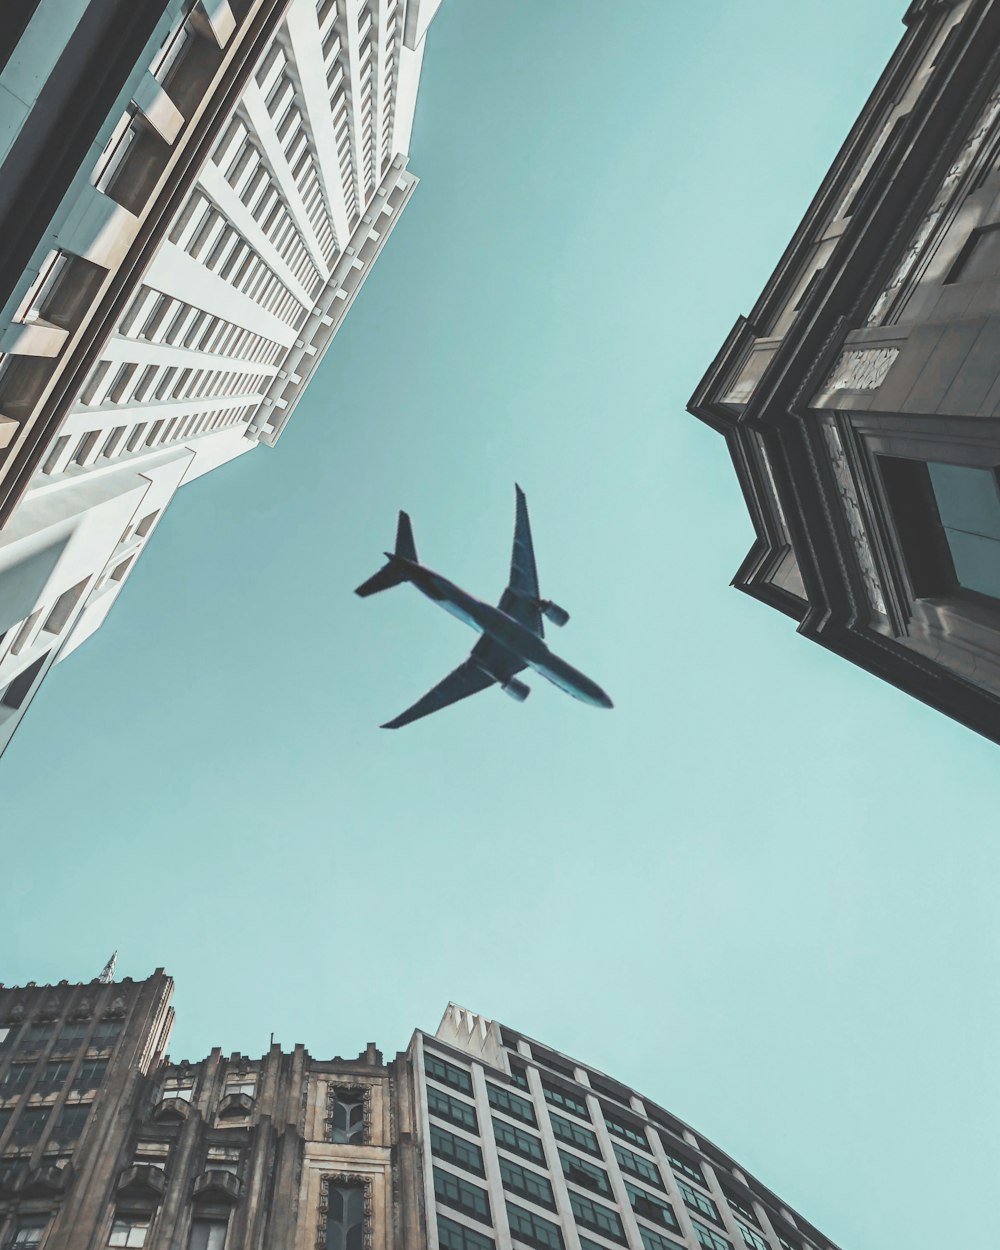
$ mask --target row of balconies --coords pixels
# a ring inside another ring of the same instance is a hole
[[[53,1163],[44,1163],[33,1168],[24,1160],[0,1163],[0,1199],[12,1197],[48,1197],[63,1193],[69,1185],[72,1173],[70,1165],[60,1165]]]
[[[191,1102],[186,1098],[179,1095],[172,1095],[168,1092],[164,1094],[152,1109],[151,1118],[156,1121],[185,1120],[191,1112]],[[247,1093],[229,1093],[220,1101],[217,1111],[218,1119],[243,1119],[251,1116],[255,1106],[255,1099]]]
[[[117,1186],[117,1193],[120,1198],[138,1199],[154,1204],[160,1201],[167,1189],[167,1177],[164,1167],[153,1164],[141,1163],[126,1168],[120,1175]],[[238,1201],[241,1193],[241,1182],[238,1176],[228,1170],[220,1168],[207,1168],[194,1178],[191,1198],[234,1203]]]

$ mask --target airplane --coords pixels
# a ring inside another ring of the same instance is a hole
[[[549,649],[544,640],[543,617],[558,627],[568,622],[570,614],[557,604],[540,596],[525,493],[516,485],[516,520],[509,583],[496,607],[475,598],[444,577],[419,563],[408,513],[399,512],[395,550],[385,553],[388,562],[354,592],[363,598],[409,581],[429,599],[482,634],[468,658],[406,711],[380,727],[397,729],[496,684],[519,703],[525,701],[531,689],[515,676],[529,667],[575,698],[598,707],[612,708],[612,701],[598,685]]]

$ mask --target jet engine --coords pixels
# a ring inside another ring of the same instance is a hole
[[[563,608],[552,601],[544,600],[539,603],[540,610],[545,617],[556,626],[564,626],[570,618],[570,614]]]
[[[512,677],[502,687],[503,691],[516,701],[520,703],[524,702],[530,693],[530,688],[524,683]]]

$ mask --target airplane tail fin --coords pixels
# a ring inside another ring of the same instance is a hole
[[[397,557],[417,563],[417,556],[410,518],[406,512],[400,511],[398,520],[395,550],[389,557],[388,562],[377,572],[354,591],[358,596],[365,597],[391,588],[409,580],[406,567],[397,562]]]

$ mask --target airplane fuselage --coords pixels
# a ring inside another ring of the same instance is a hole
[[[408,580],[427,597],[467,625],[488,636],[522,660],[529,667],[567,693],[586,703],[607,708],[613,706],[610,698],[595,682],[551,651],[543,639],[499,608],[476,598],[440,574],[416,562],[390,553],[385,553],[394,564],[405,566]]]

